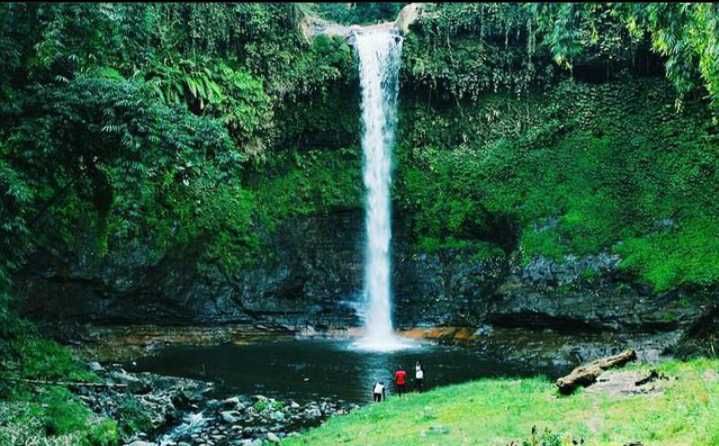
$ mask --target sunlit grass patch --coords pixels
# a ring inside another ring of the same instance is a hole
[[[620,445],[635,441],[662,446],[719,444],[719,379],[713,378],[719,365],[718,360],[698,359],[687,362],[669,361],[656,365],[634,365],[629,369],[648,372],[652,367],[672,378],[661,392],[633,395],[610,395],[579,390],[572,396],[559,396],[552,382],[543,377],[516,379],[484,379],[465,384],[445,387],[425,393],[389,398],[387,402],[368,406],[348,415],[332,418],[326,424],[299,437],[286,440],[286,445],[416,445],[421,444],[492,445],[505,446],[511,442],[529,441],[535,426],[535,438],[543,438],[544,444],[561,446],[583,438],[587,445]]]

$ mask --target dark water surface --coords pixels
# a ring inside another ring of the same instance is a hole
[[[400,364],[408,373],[410,389],[414,384],[414,367],[417,360],[422,362],[425,372],[425,388],[464,382],[482,377],[511,376],[524,376],[542,373],[553,375],[552,371],[533,369],[525,365],[510,365],[485,359],[472,351],[457,347],[429,345],[414,349],[386,353],[352,350],[350,342],[330,340],[292,340],[245,345],[228,344],[210,347],[179,347],[167,348],[155,356],[142,358],[126,368],[131,371],[147,371],[165,375],[212,380],[216,382],[218,395],[241,394],[261,394],[277,398],[290,398],[303,401],[325,397],[357,402],[370,401],[372,384],[381,379],[388,385],[388,393],[393,393],[392,374]]]

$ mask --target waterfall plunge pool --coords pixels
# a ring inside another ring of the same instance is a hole
[[[410,389],[414,383],[414,367],[418,359],[425,368],[425,389],[464,382],[484,377],[515,377],[542,374],[557,377],[557,370],[539,369],[528,364],[507,364],[484,358],[476,352],[460,347],[426,344],[416,348],[387,352],[355,350],[350,340],[300,339],[242,345],[226,344],[209,347],[169,347],[152,356],[140,358],[125,368],[129,371],[136,372],[146,371],[166,375],[215,381],[217,398],[238,394],[260,394],[279,399],[292,399],[303,401],[329,398],[359,403],[371,402],[371,389],[374,381],[381,380],[388,384],[389,394],[393,392],[392,375],[399,364],[408,372]]]

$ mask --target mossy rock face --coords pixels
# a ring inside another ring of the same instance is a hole
[[[628,280],[647,283],[659,292],[682,286],[704,286],[713,284],[719,276],[714,255],[719,207],[708,198],[719,191],[718,174],[707,166],[717,163],[717,137],[706,104],[690,103],[679,113],[674,108],[674,98],[668,83],[659,77],[636,78],[628,75],[621,79],[597,84],[563,81],[519,99],[505,93],[487,94],[480,100],[455,106],[427,106],[426,101],[411,96],[405,101],[400,119],[396,200],[404,214],[411,215],[419,246],[445,247],[489,243],[510,253],[516,251],[524,264],[541,255],[558,261],[567,256],[596,255],[603,251],[621,256],[623,270],[636,276]]]

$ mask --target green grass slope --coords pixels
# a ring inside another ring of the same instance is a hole
[[[688,362],[671,361],[660,364],[658,370],[678,380],[670,380],[663,392],[643,395],[613,395],[580,390],[570,397],[558,396],[554,384],[541,377],[522,379],[485,379],[465,384],[446,387],[421,394],[411,394],[403,398],[391,397],[386,402],[368,406],[348,415],[332,418],[326,424],[299,437],[287,439],[283,445],[373,445],[543,445],[550,446],[571,445],[573,440],[584,439],[584,445],[623,445],[634,442],[655,446],[702,445],[719,445],[719,376],[716,371],[719,361],[701,359]],[[645,371],[652,367],[638,364],[632,368]],[[537,434],[532,442],[532,426],[537,426]]]

